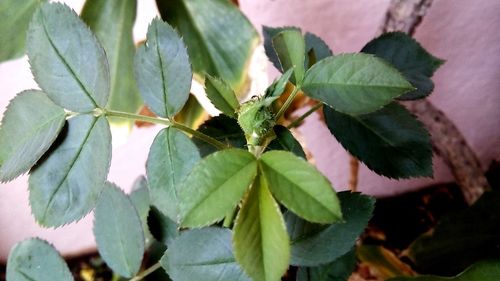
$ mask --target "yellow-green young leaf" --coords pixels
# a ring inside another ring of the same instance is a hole
[[[262,155],[259,161],[260,167],[266,179],[269,184],[269,188],[275,197],[291,211],[309,221],[320,223],[331,223],[341,220],[342,214],[340,208],[340,203],[329,181],[313,166],[290,152],[280,151],[271,151]]]
[[[162,117],[172,117],[181,110],[188,98],[191,85],[192,75],[191,68],[186,48],[180,37],[173,28],[161,20],[157,18],[153,20],[148,29],[146,43],[140,46],[135,57],[135,72],[140,92],[145,102],[154,113]]]
[[[281,32],[288,30],[295,30],[301,33],[301,31],[298,27],[288,26],[280,27],[276,27],[262,26],[262,32],[264,41],[263,43],[266,55],[268,59],[274,66],[278,70],[282,72],[284,71],[281,66],[277,53],[273,46],[273,38]]]
[[[112,183],[107,183],[103,191],[100,196],[95,209],[93,231],[96,241],[99,253],[110,268],[120,275],[128,278],[132,277],[139,271],[145,247],[141,221],[139,215],[132,202],[122,190]]]
[[[257,32],[249,21],[238,8],[229,0],[156,0],[162,18],[178,30],[187,46],[194,72],[199,76],[200,80],[206,73],[210,75],[224,79],[238,95],[245,93],[249,85],[248,68],[251,56],[258,43],[259,37]]]
[[[107,105],[109,93],[109,72],[107,59],[104,50],[92,33],[74,11],[64,4],[56,3],[45,3],[36,11],[30,24],[27,36],[27,52],[32,72],[37,83],[50,98],[57,104],[67,109],[78,112],[88,112],[98,107],[103,108]]]
[[[103,46],[108,58],[110,71],[110,94],[107,108],[114,110],[129,112],[136,112],[142,104],[141,98],[136,83],[133,71],[133,64],[135,49],[133,38],[132,31],[136,16],[136,12],[137,0],[109,0],[105,1],[97,0],[87,0],[82,10],[81,17],[95,34]],[[133,125],[133,121],[124,119],[112,118],[110,123]]]
[[[32,167],[49,148],[56,138],[65,122],[65,113],[63,109],[53,103],[42,91],[30,90],[18,94],[10,103],[5,112],[0,129],[0,182],[9,181],[26,172]]]
[[[481,261],[474,264],[468,268],[463,272],[453,277],[441,277],[437,276],[425,275],[413,277],[398,277],[387,280],[390,281],[495,281],[499,280],[500,276],[500,260],[490,260],[488,261]]]
[[[358,54],[343,54],[323,59],[310,68],[306,73],[302,88],[305,94],[326,104],[338,111],[351,115],[355,115],[367,113],[377,110],[389,103],[395,98],[409,91],[414,90],[413,86],[406,80],[399,71],[383,60],[372,55],[360,53]]]
[[[255,179],[254,183],[244,200],[240,211],[236,219],[233,238],[233,245],[236,259],[250,277],[255,281],[276,281],[281,280],[281,276],[285,273],[289,265],[290,255],[290,250],[289,239],[281,212],[279,207],[269,191],[267,181],[259,174]]]
[[[168,127],[159,132],[152,144],[146,165],[146,170],[149,184],[151,203],[159,209],[164,214],[174,221],[178,221],[179,203],[178,194],[182,184],[195,165],[201,158],[198,149],[188,136],[174,128]]]
[[[214,106],[222,112],[228,116],[235,118],[236,116],[236,111],[239,107],[239,103],[234,92],[230,87],[225,81],[221,79],[215,78],[209,75],[206,75],[205,84],[206,93],[208,97]]]
[[[209,227],[207,228],[191,230],[182,232],[181,236],[173,241],[160,261],[162,266],[172,279],[178,281],[191,281],[195,280],[212,281],[228,280],[229,281],[250,281],[250,279],[243,271],[238,263],[236,263],[233,253],[231,242],[231,230],[224,228]]]
[[[80,115],[70,119],[67,126],[60,135],[59,142],[50,153],[51,154],[33,169],[29,178],[29,199],[33,215],[38,223],[44,226],[57,227],[72,222],[81,218],[93,209],[100,193],[105,184],[109,169],[111,157],[111,136],[108,123],[105,117],[96,118],[91,115]]]
[[[6,279],[10,281],[50,281],[70,281],[74,279],[66,263],[52,245],[38,238],[33,238],[17,243],[10,251],[7,263],[6,275]]]
[[[257,172],[257,162],[254,156],[247,151],[240,149],[227,149],[209,155],[197,164],[184,182],[179,191],[179,195],[180,224],[184,227],[200,227],[209,225],[221,219],[237,205],[249,187]]]
[[[42,3],[46,2],[46,0],[26,0],[22,1],[16,0],[4,0],[0,2],[0,42],[2,42],[2,46],[0,49],[0,62],[3,61],[16,58],[22,56],[25,50],[26,33],[32,16],[35,11]]]
[[[265,97],[278,97],[282,95],[290,78],[293,73],[294,69],[290,68],[278,79],[273,82],[266,90]]]
[[[277,55],[281,65],[283,71],[293,68],[294,70],[294,75],[291,81],[299,85],[301,84],[304,77],[305,70],[304,66],[305,60],[305,43],[304,39],[300,30],[292,29],[280,32],[272,38],[272,43]]]

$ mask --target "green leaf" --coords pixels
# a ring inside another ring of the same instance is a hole
[[[99,253],[109,267],[115,272],[124,277],[132,277],[139,271],[145,249],[144,238],[141,221],[139,215],[132,202],[120,188],[111,183],[107,183],[97,203],[94,214],[94,220],[93,231]]]
[[[148,228],[152,236],[159,242],[167,246],[169,246],[173,241],[175,239],[179,236],[179,227],[176,222],[171,220],[171,219],[164,215],[156,208],[152,207],[149,212],[148,216],[147,221]]]
[[[246,144],[246,139],[244,133],[238,123],[236,119],[230,118],[224,115],[221,115],[214,117],[202,124],[198,130],[198,131],[214,138],[224,143],[236,148],[245,148]],[[214,146],[196,138],[192,140],[196,144],[200,151],[200,154],[204,157],[214,152],[219,151]]]
[[[240,211],[238,214],[234,228],[233,245],[236,259],[250,277],[255,281],[272,281],[279,280],[288,268],[290,256],[289,239],[287,234],[285,224],[279,206],[273,198],[268,188],[268,185],[264,177],[258,175],[244,200]]]
[[[142,225],[144,236],[145,246],[146,248],[151,244],[153,239],[152,235],[149,230],[148,225],[148,216],[150,209],[150,197],[147,180],[144,176],[140,176],[135,180],[132,188],[132,192],[130,193],[129,197],[138,213]]]
[[[305,56],[306,48],[304,39],[300,30],[286,30],[279,33],[272,38],[272,43],[278,57],[281,66],[283,71],[292,68],[294,69],[294,75],[291,81],[298,85],[302,84],[302,80],[304,79],[305,68],[304,70]]]
[[[392,103],[382,109],[372,113],[356,116],[351,116],[336,111],[327,107],[323,108],[326,123],[331,132],[343,146],[347,150],[353,155],[366,164],[368,168],[379,174],[392,178],[406,178],[420,176],[432,176],[432,149],[429,136],[423,125],[402,106],[396,103]]]
[[[308,69],[317,62],[323,59],[328,57],[333,56],[333,53],[325,42],[321,38],[316,35],[312,33],[306,32],[304,38],[306,46],[306,54],[307,54],[306,58],[307,60],[305,65]]]
[[[383,60],[372,55],[360,53],[358,54],[344,54],[324,59],[317,63],[308,70],[305,77],[302,88],[305,94],[327,104],[336,110],[351,115],[355,115],[367,113],[377,110],[389,103],[395,98],[409,91],[414,89],[411,85],[398,71]]]
[[[285,127],[281,125],[276,125],[273,129],[276,137],[268,146],[268,150],[282,150],[291,152],[295,155],[304,159],[306,159],[306,155],[299,142],[295,138],[291,132]]]
[[[156,0],[162,18],[178,30],[187,46],[194,72],[201,78],[206,73],[215,77],[219,77],[228,82],[232,89],[239,95],[245,92],[248,86],[248,67],[251,56],[259,40],[258,34],[250,22],[234,4],[227,0]]]
[[[190,281],[194,280],[215,281],[223,280],[240,281],[250,281],[234,258],[231,243],[231,231],[224,228],[209,227],[209,228],[190,230],[182,233],[180,237],[174,240],[161,260],[161,265],[167,272],[171,278],[177,281]]]
[[[92,33],[74,11],[64,4],[56,3],[45,3],[34,13],[27,35],[27,52],[33,75],[37,83],[48,96],[57,104],[72,111],[81,112],[88,112],[99,107],[104,109],[108,100],[110,85],[110,75],[105,51]]]
[[[443,275],[452,275],[457,274],[473,263],[490,258],[500,259],[500,191],[491,191],[483,194],[481,198],[476,201],[476,203],[467,209],[455,212],[442,217],[432,233],[424,234],[411,244],[407,255],[413,260],[415,267],[419,272]]]
[[[60,281],[73,280],[73,277],[68,267],[57,251],[47,242],[37,238],[33,238],[17,243],[10,251],[7,263],[6,273],[7,280],[12,281],[30,281],[34,280],[41,281]]]
[[[278,79],[273,82],[266,90],[265,98],[279,97],[280,96],[284,93],[287,84],[291,76],[294,72],[294,68],[290,68]]]
[[[110,95],[107,107],[108,109],[129,112],[137,112],[142,103],[134,76],[134,61],[135,47],[132,32],[136,16],[136,0],[110,0],[106,1],[94,0],[87,0],[81,13],[82,18],[96,35],[103,46],[108,58],[110,70]],[[112,123],[133,125],[133,121],[124,119],[112,118]]]
[[[257,172],[257,162],[254,156],[247,151],[239,149],[227,149],[212,154],[205,158],[197,164],[182,185],[178,194],[180,201],[179,205],[181,226],[186,227],[200,227],[209,225],[221,219],[238,204],[253,180]]]
[[[100,193],[105,184],[109,169],[111,157],[111,136],[108,123],[105,117],[96,118],[90,115],[80,115],[70,119],[65,131],[61,134],[60,141],[48,157],[32,170],[29,180],[29,199],[33,215],[38,223],[44,226],[57,227],[78,220],[93,209]]]
[[[500,276],[500,260],[493,260],[491,261],[485,261],[479,262],[471,266],[463,272],[454,277],[445,277],[431,276],[427,275],[414,277],[398,277],[387,280],[390,281],[497,281]]]
[[[269,189],[278,200],[294,213],[310,221],[320,223],[330,223],[341,220],[342,216],[338,199],[329,181],[313,166],[304,160],[296,156],[289,152],[281,151],[271,151],[263,154],[259,161],[261,169],[269,185]]]
[[[292,241],[291,254],[292,252],[291,264],[302,266],[316,266],[329,263],[348,252],[355,243],[356,239],[363,231],[372,215],[375,199],[358,193],[340,192],[338,195],[341,202],[344,223],[333,224],[322,230],[316,229],[311,232],[312,228],[306,224],[294,224],[298,226],[307,226],[302,229],[289,229],[295,238]],[[287,217],[294,217],[291,214]]]
[[[392,32],[384,34],[379,37],[372,40],[362,49],[362,52],[373,54],[386,60],[399,70],[416,89],[400,97],[401,100],[408,100],[424,98],[432,92],[434,85],[430,78],[434,73],[445,61],[435,57],[429,53],[415,40],[405,33],[399,32]]]
[[[354,270],[356,266],[356,254],[355,247],[348,252],[331,263],[317,267],[299,267],[297,273],[297,277],[296,281],[347,281]]]
[[[300,32],[302,31],[299,28],[291,26],[279,27],[273,27],[263,26],[262,31],[264,39],[264,47],[266,55],[271,63],[273,64],[275,68],[281,72],[283,72],[278,56],[273,46],[272,39],[281,32],[286,31],[294,30]]]
[[[35,90],[30,90],[19,93],[10,103],[5,112],[0,129],[0,171],[0,182],[9,181],[28,171],[42,156],[50,147],[57,137],[65,122],[65,113],[63,109],[55,105],[43,92]]]
[[[178,198],[179,190],[196,163],[200,161],[201,158],[197,148],[188,136],[176,129],[169,127],[160,131],[153,142],[148,157],[146,168],[152,204],[171,219],[177,222],[179,213],[179,206],[180,202]]]
[[[197,129],[209,116],[203,107],[198,101],[195,96],[191,94],[188,99],[186,103],[182,109],[175,117],[175,121],[176,121],[184,125],[194,129]]]
[[[151,110],[160,117],[172,117],[182,109],[189,96],[192,78],[192,74],[187,51],[180,37],[173,28],[166,23],[157,18],[153,20],[148,29],[146,43],[140,46],[135,57],[135,70],[137,81],[142,97]]]
[[[26,33],[32,16],[35,11],[41,4],[46,2],[46,0],[27,0],[23,1],[13,0],[5,0],[0,2],[0,42],[2,42],[2,46],[0,50],[0,62],[16,58],[21,56],[25,53],[26,37]]]
[[[239,107],[239,103],[234,92],[230,87],[225,81],[221,79],[215,78],[209,75],[206,75],[205,84],[206,93],[208,97],[215,107],[228,116],[235,118],[236,116],[236,111]]]

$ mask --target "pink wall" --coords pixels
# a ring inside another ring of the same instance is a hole
[[[416,36],[423,46],[448,62],[435,74],[436,89],[430,100],[440,108],[457,124],[472,147],[480,157],[484,167],[495,157],[500,155],[500,100],[500,34],[497,29],[500,25],[500,1],[492,0],[477,1],[457,0],[440,0],[435,3],[417,32]],[[359,51],[361,47],[375,35],[387,7],[388,0],[308,0],[247,0],[241,1],[241,8],[258,28],[262,25],[278,26],[295,25],[319,35],[330,45],[335,53]],[[91,232],[92,217],[88,216],[81,221],[59,229],[45,229],[38,227],[31,216],[28,204],[26,177],[22,177],[13,182],[0,185],[0,260],[5,260],[10,248],[15,242],[31,236],[37,236],[49,240],[62,252],[69,255],[93,249],[94,241]],[[343,189],[347,184],[348,166],[347,155],[340,146],[330,135],[327,129],[317,121],[317,116],[311,116],[301,130],[319,167],[330,179],[337,189]],[[144,173],[144,165],[149,147],[158,128],[135,130],[126,143],[114,146],[112,167],[109,178],[127,190],[136,176]],[[18,91],[35,87],[25,58],[0,64],[0,113],[11,99]],[[431,180],[394,181],[379,177],[362,167],[360,177],[360,189],[367,193],[382,196],[398,193],[432,183]],[[137,41],[144,38],[148,23],[156,14],[153,0],[139,0],[138,21],[133,32]],[[439,159],[435,159],[435,182],[444,182],[452,180],[448,170]],[[83,0],[65,1],[78,11],[81,7]],[[276,71],[270,66],[270,77],[276,76]]]

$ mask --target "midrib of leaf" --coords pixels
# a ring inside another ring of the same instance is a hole
[[[235,259],[233,258],[229,258],[231,259],[222,259],[213,261],[201,262],[194,263],[178,264],[176,265],[189,267],[194,266],[206,266],[215,265],[228,264],[235,263]]]
[[[118,256],[120,256],[123,259],[124,263],[127,268],[128,272],[132,272],[131,267],[127,259],[126,259],[124,244],[122,232],[118,229],[118,225],[117,216],[115,215],[116,216],[112,216],[115,223],[114,222],[114,227],[119,237],[119,243],[122,254]],[[115,206],[117,205],[112,195],[112,205]],[[113,210],[116,210],[116,208],[113,208]]]
[[[44,32],[51,46],[54,50],[57,55],[67,69],[72,75],[76,80],[79,86],[97,109],[99,107],[96,102],[90,94],[90,91],[88,91],[80,80],[80,79],[73,70],[72,68],[64,58],[61,54],[59,50],[55,45],[47,30],[47,28],[45,22],[45,16],[42,11],[41,14],[41,18],[43,22],[42,24],[44,29]]]
[[[291,185],[298,187],[297,190],[300,190],[302,194],[303,194],[312,199],[320,206],[329,213],[332,214],[332,213],[323,203],[319,201],[304,190],[298,185],[289,180],[282,172],[280,172],[269,165],[267,165],[264,161],[260,161],[260,164],[264,166],[266,166],[273,171],[278,174],[284,179]],[[265,175],[264,169],[261,168],[261,172]]]
[[[363,84],[350,84],[346,83],[330,82],[325,82],[323,83],[304,83],[306,84],[305,88],[316,88],[321,87],[326,85],[328,86],[333,85],[331,86],[348,87],[357,87],[364,88],[368,87],[373,88],[386,88],[403,89],[407,92],[412,90],[412,88],[405,87],[401,86],[383,85]]]
[[[45,207],[44,214],[41,219],[42,222],[45,221],[45,218],[50,205],[56,193],[58,192],[62,185],[66,180],[78,159],[86,143],[98,120],[98,118],[95,118],[92,125],[88,131],[85,137],[76,154],[63,178],[58,184],[56,188],[52,194],[51,195],[48,202]],[[71,187],[69,190],[69,195],[71,198]],[[67,211],[69,207],[69,203],[66,210]],[[66,216],[66,211],[65,214]]]
[[[217,72],[212,74],[210,72],[209,74],[213,75],[217,75],[220,76],[220,71],[217,65],[213,62],[215,61],[210,51],[211,50],[206,42],[206,38],[203,36],[203,32],[201,31],[197,25],[193,15],[190,12],[190,11],[185,2],[185,0],[180,0],[181,4],[181,5],[184,9],[187,16],[192,24],[194,30],[195,30],[197,37],[201,39],[202,40],[199,40],[204,47],[207,51],[207,56],[210,60],[211,65],[214,69]]]
[[[156,45],[155,47],[159,60],[161,77],[162,77],[163,98],[164,108],[165,106],[165,112],[168,117],[171,117],[168,107],[167,102],[167,92],[165,79],[165,75],[163,65],[163,59],[159,49],[160,42],[160,38],[158,35],[158,23],[157,25],[156,23],[155,28]]]
[[[247,168],[254,163],[255,160],[253,159],[243,167],[236,173],[232,176],[224,180],[224,182],[220,184],[218,184],[217,188],[216,188],[209,193],[208,196],[203,197],[201,201],[197,202],[185,216],[186,217],[190,215],[192,211],[196,209],[201,205],[211,196],[213,192],[217,191],[221,186],[223,186],[229,181],[233,178],[240,174],[242,171],[246,171]]]
[[[178,196],[176,183],[174,167],[174,163],[172,158],[171,149],[170,145],[171,145],[170,141],[170,137],[171,133],[170,130],[172,129],[167,129],[167,146],[168,160],[170,163],[170,169],[171,175],[169,178],[171,183],[171,187],[173,188],[175,200],[177,201]],[[178,205],[174,206],[176,211],[176,216],[178,213]]]

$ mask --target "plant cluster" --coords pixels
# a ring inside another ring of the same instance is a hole
[[[4,115],[0,131],[0,179],[5,183],[29,171],[29,200],[34,218],[43,227],[60,227],[78,220],[94,210],[94,233],[99,253],[111,269],[119,275],[138,280],[161,266],[172,280],[278,280],[292,268],[297,270],[297,280],[329,280],[325,276],[346,279],[354,268],[354,244],[367,224],[374,207],[374,199],[358,193],[344,192],[336,193],[330,182],[312,165],[306,161],[303,149],[290,130],[311,113],[322,107],[328,129],[346,149],[378,174],[393,178],[432,176],[431,149],[428,135],[423,127],[398,101],[422,98],[431,93],[434,83],[429,79],[442,62],[428,53],[415,41],[402,33],[385,34],[369,42],[360,53],[335,55],[319,37],[294,27],[264,28],[264,44],[268,58],[283,74],[261,94],[241,103],[238,97],[245,87],[244,58],[230,59],[226,67],[213,54],[214,47],[222,48],[222,38],[208,47],[202,35],[192,32],[183,15],[192,11],[188,4],[177,12],[168,14],[170,2],[161,0],[162,17],[184,35],[183,39],[172,26],[160,19],[154,19],[149,26],[146,42],[135,51],[128,47],[120,54],[109,51],[110,43],[101,44],[102,30],[95,35],[75,12],[63,4],[43,3],[35,10],[27,32],[27,53],[33,74],[41,90],[27,90],[17,95],[10,103]],[[142,121],[165,125],[152,143],[146,165],[147,175],[137,181],[132,193],[128,195],[107,179],[111,156],[111,137],[109,121]],[[53,247],[38,238],[17,243],[10,253],[7,268],[7,280],[72,280],[69,270]],[[193,77],[204,82],[208,98],[223,113],[204,123],[196,130],[178,121],[177,115],[187,107]],[[141,272],[143,256],[152,239],[147,223],[152,212],[157,212],[166,236],[160,239],[168,248],[158,264]],[[226,1],[200,1],[208,10],[214,5],[234,16],[231,22],[242,32],[230,40],[243,39],[243,53],[250,53],[256,33],[239,11]],[[305,95],[318,103],[311,110],[287,126],[283,125],[283,116],[298,95]],[[135,85],[143,100],[156,117],[135,114],[137,107],[122,101]],[[91,20],[104,8],[89,0],[81,17],[98,30],[99,24]],[[128,66],[134,70],[134,82],[120,80],[119,73]]]

